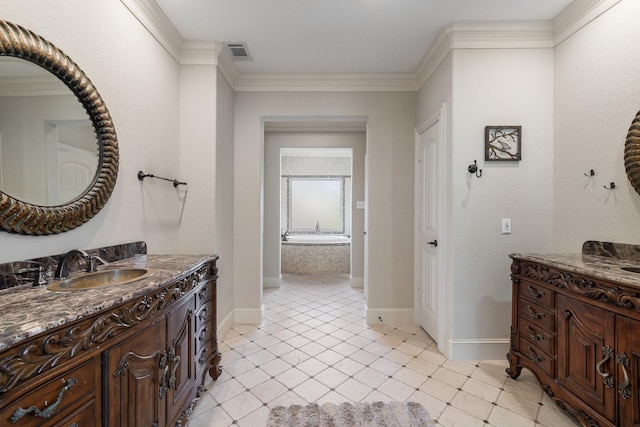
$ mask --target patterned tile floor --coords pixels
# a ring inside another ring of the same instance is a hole
[[[516,382],[505,375],[506,361],[451,362],[439,353],[433,340],[421,329],[412,325],[396,327],[366,325],[363,316],[364,299],[362,290],[350,288],[348,276],[304,276],[284,275],[282,288],[264,290],[266,317],[261,326],[236,325],[220,344],[223,374],[216,382],[210,381],[189,422],[189,427],[222,427],[226,426],[261,427],[265,425],[270,408],[279,405],[351,401],[415,401],[423,404],[438,426],[449,427],[500,426],[516,427],[574,427],[579,425],[563,413],[541,390],[536,379],[525,369]]]

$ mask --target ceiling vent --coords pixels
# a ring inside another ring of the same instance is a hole
[[[248,61],[252,60],[252,59],[245,42],[225,42],[224,44],[233,59],[237,61]]]

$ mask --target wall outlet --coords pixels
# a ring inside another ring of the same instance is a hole
[[[507,218],[503,218],[502,221],[502,234],[511,234],[512,229],[511,224],[511,219]]]

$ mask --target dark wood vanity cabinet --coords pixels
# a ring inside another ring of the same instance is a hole
[[[522,368],[526,367],[536,375],[546,393],[561,407],[585,426],[637,426],[640,422],[640,290],[613,282],[514,257],[512,265],[513,304],[510,352],[506,355],[510,365],[506,372],[514,379],[519,376]]]
[[[141,427],[183,426],[199,398],[207,371],[214,380],[220,374],[216,332],[216,272],[215,259],[200,266],[179,279],[145,295],[96,315],[32,338],[0,354],[0,425],[35,426],[92,427],[96,426]]]

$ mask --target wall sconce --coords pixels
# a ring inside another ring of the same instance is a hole
[[[482,169],[478,169],[477,162],[478,161],[474,160],[474,163],[469,165],[468,168],[468,172],[476,175],[476,177],[480,178],[482,175]]]

